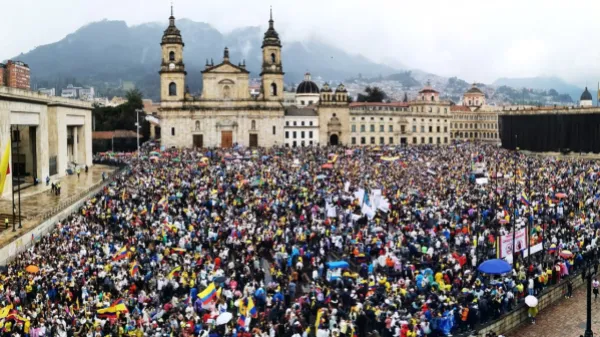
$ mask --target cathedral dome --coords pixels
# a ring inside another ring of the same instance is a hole
[[[312,81],[311,82],[311,77],[310,73],[306,73],[305,76],[304,81],[299,84],[296,90],[296,94],[317,94],[320,92],[318,87],[317,84]]]
[[[580,101],[589,101],[593,100],[591,93],[588,90],[586,86],[585,89],[580,98]]]
[[[468,94],[477,94],[484,95],[484,94],[474,83],[471,88],[465,93]]]

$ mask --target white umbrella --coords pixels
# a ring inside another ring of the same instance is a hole
[[[228,323],[233,317],[232,313],[228,312],[224,312],[217,317],[216,321],[216,325],[223,325]]]
[[[525,298],[525,302],[528,307],[536,307],[538,304],[538,299],[535,297],[531,295],[529,295]]]

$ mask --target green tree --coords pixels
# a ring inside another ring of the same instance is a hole
[[[136,131],[137,114],[136,109],[143,109],[143,96],[140,90],[134,89],[126,93],[127,102],[115,107],[102,107],[94,106],[93,113],[96,123],[96,131],[104,131],[127,130]],[[147,124],[144,113],[140,113],[139,118],[142,129],[140,130],[143,138],[149,137]]]
[[[387,94],[381,89],[380,88],[375,86],[375,87],[368,86],[364,89],[366,94],[358,94],[357,101],[358,102],[382,102],[387,98]]]

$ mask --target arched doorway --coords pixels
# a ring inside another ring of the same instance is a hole
[[[329,145],[333,146],[337,146],[339,142],[338,136],[337,134],[333,134],[330,136]]]

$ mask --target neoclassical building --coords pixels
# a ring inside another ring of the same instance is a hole
[[[284,74],[281,53],[282,45],[279,36],[274,27],[272,12],[262,45],[262,67],[260,75],[261,87],[258,96],[251,95],[249,89],[250,73],[245,66],[245,61],[234,64],[230,58],[229,50],[225,48],[222,63],[216,64],[208,61],[203,72],[203,89],[200,97],[192,97],[186,88],[186,72],[183,57],[184,42],[171,10],[168,27],[164,32],[161,43],[162,51],[162,60],[160,69],[161,93],[161,102],[158,115],[160,119],[162,145],[169,147],[230,147],[236,144],[252,147],[268,147],[293,143],[293,140],[286,140],[286,121],[300,123],[302,119],[312,122],[311,128],[318,125],[318,130],[307,130],[314,135],[303,142],[299,139],[297,143],[320,145],[348,143],[347,129],[349,112],[347,93],[343,85],[338,86],[335,92],[328,87],[316,93],[307,91],[308,104],[312,101],[314,108],[301,111],[291,106],[287,115],[284,105]],[[306,75],[309,82],[311,75]]]
[[[474,83],[471,88],[463,94],[462,104],[451,106],[452,117],[451,128],[451,135],[453,139],[458,140],[478,141],[489,143],[497,143],[500,141],[498,127],[498,119],[499,109],[493,106],[486,105],[486,101],[485,94]]]

